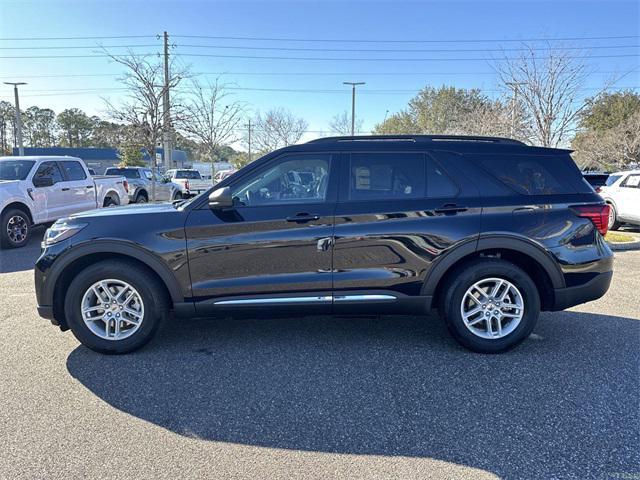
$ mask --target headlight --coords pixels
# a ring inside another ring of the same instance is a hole
[[[43,247],[52,245],[67,239],[75,235],[87,225],[83,223],[70,223],[60,222],[62,223],[55,222],[50,228],[46,230],[42,244]]]

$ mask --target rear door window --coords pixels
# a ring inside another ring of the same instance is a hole
[[[66,174],[68,181],[80,181],[86,179],[86,174],[83,168],[78,161],[63,161],[61,163]]]
[[[454,197],[458,195],[459,191],[458,187],[437,163],[431,158],[427,157],[427,170],[426,174],[427,182],[427,197],[432,198]]]
[[[390,153],[352,153],[349,165],[349,187],[348,196],[349,200],[395,200],[425,197],[425,158],[423,153]]]
[[[575,177],[586,188],[590,189],[585,182],[569,156],[556,155],[556,156],[504,155],[482,156],[480,162],[486,171],[516,192],[525,195],[541,195],[577,193]]]
[[[623,187],[630,188],[640,188],[640,174],[630,174],[624,181],[621,186]]]

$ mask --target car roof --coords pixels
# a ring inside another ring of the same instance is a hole
[[[640,174],[640,169],[634,169],[636,170],[632,170],[620,171],[612,173],[611,175],[621,175],[619,176],[630,174]]]
[[[344,151],[370,150],[383,151],[403,150],[408,151],[443,150],[465,153],[484,154],[496,153],[509,154],[549,155],[568,154],[572,150],[544,147],[536,147],[527,145],[517,140],[499,137],[440,135],[371,135],[369,136],[339,137],[329,137],[317,139],[303,144],[298,144],[286,147],[280,151],[310,152],[339,150]]]
[[[4,156],[0,157],[0,161],[11,160],[21,160],[38,161],[45,160],[49,161],[53,161],[76,160],[81,161],[83,160],[77,157],[67,156]]]

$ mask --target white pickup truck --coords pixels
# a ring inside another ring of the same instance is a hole
[[[202,178],[202,177],[198,170],[192,169],[171,169],[166,172],[165,175],[172,183],[177,184],[180,188],[180,192],[183,198],[202,193],[211,187],[212,183]]]
[[[91,176],[84,162],[80,158],[55,156],[25,156],[21,157],[0,157],[0,246],[7,248],[23,247],[29,239],[32,226],[54,221],[77,212],[116,205],[125,205],[129,203],[126,178],[118,176]]]

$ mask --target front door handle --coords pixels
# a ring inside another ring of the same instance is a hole
[[[65,187],[60,190],[62,191],[69,191],[70,189],[69,187]]]
[[[302,223],[319,220],[319,215],[310,214],[304,213],[300,213],[293,216],[287,217],[286,220],[288,222]]]
[[[95,187],[92,185],[88,185],[87,184],[86,189],[92,189]]]
[[[467,211],[469,209],[465,206],[461,206],[454,204],[446,204],[434,209],[435,213],[451,214],[455,214],[455,213]]]

